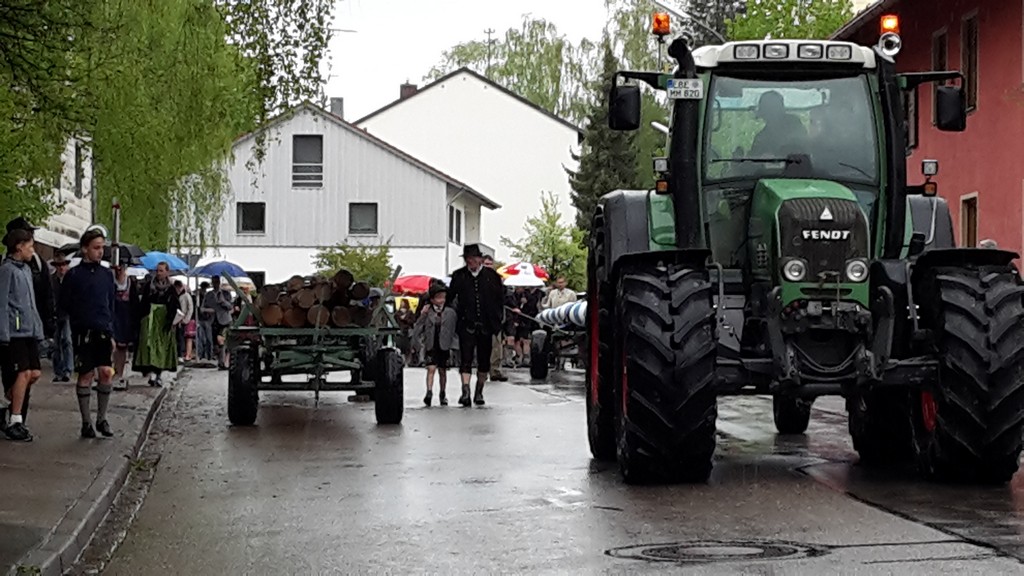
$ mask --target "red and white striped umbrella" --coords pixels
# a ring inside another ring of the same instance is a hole
[[[549,273],[542,267],[535,264],[523,262],[516,262],[498,268],[497,271],[503,278],[524,274],[534,276],[544,281],[549,280]]]

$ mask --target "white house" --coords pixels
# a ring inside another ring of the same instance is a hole
[[[255,281],[280,282],[295,274],[314,273],[314,256],[320,248],[341,244],[379,244],[390,241],[393,264],[402,266],[404,274],[421,274],[444,278],[455,263],[448,259],[448,214],[451,206],[461,206],[460,227],[455,231],[460,241],[474,242],[479,239],[481,211],[500,206],[473,188],[344,121],[342,117],[311,104],[303,104],[268,123],[263,129],[267,133],[263,163],[251,168],[256,144],[256,132],[243,136],[234,145],[234,157],[228,168],[231,191],[220,223],[218,246],[206,255],[218,255],[242,266]]]
[[[496,250],[496,259],[508,261],[510,252],[499,243],[502,236],[517,240],[524,235],[523,228],[527,218],[540,212],[542,190],[556,193],[566,223],[574,223],[576,210],[571,203],[569,183],[565,168],[576,169],[571,155],[583,137],[580,129],[469,69],[464,67],[422,88],[407,83],[400,88],[400,99],[353,123],[372,134],[457,177],[476,189],[483,190],[503,206],[501,210],[483,214],[482,242]]]
[[[81,234],[93,222],[93,172],[91,150],[88,140],[81,138],[70,138],[61,156],[62,170],[58,187],[52,192],[57,201],[63,203],[63,208],[43,223],[35,223],[41,228],[34,233],[40,254],[45,258],[51,258],[53,250],[68,243],[77,242]]]

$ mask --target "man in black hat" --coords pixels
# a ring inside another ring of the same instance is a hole
[[[467,265],[453,272],[449,290],[452,297],[453,306],[458,314],[457,332],[460,345],[460,372],[462,380],[462,396],[458,402],[466,408],[472,404],[484,405],[483,388],[491,369],[490,362],[493,335],[501,329],[503,297],[503,287],[501,279],[496,271],[483,265],[484,257],[477,243],[464,246],[463,257]],[[474,358],[477,363],[477,381],[474,399],[470,400],[469,386]]]

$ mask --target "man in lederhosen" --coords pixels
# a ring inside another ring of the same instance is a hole
[[[493,335],[501,329],[503,297],[503,286],[500,276],[495,270],[483,266],[484,257],[477,243],[464,246],[463,257],[467,265],[453,272],[449,291],[452,296],[452,305],[458,313],[457,333],[460,345],[460,372],[462,380],[462,395],[458,403],[467,408],[472,404],[484,405],[483,388],[491,369],[490,362]],[[477,364],[477,381],[474,399],[470,400],[470,382],[474,358]]]

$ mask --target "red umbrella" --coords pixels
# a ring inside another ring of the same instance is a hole
[[[396,279],[392,290],[394,293],[410,295],[418,295],[428,291],[432,277],[423,275],[413,275],[409,276],[401,276]]]
[[[515,276],[521,274],[531,274],[542,280],[549,280],[549,273],[542,267],[536,264],[521,262],[516,262],[501,267],[496,271],[504,278],[511,276]]]

